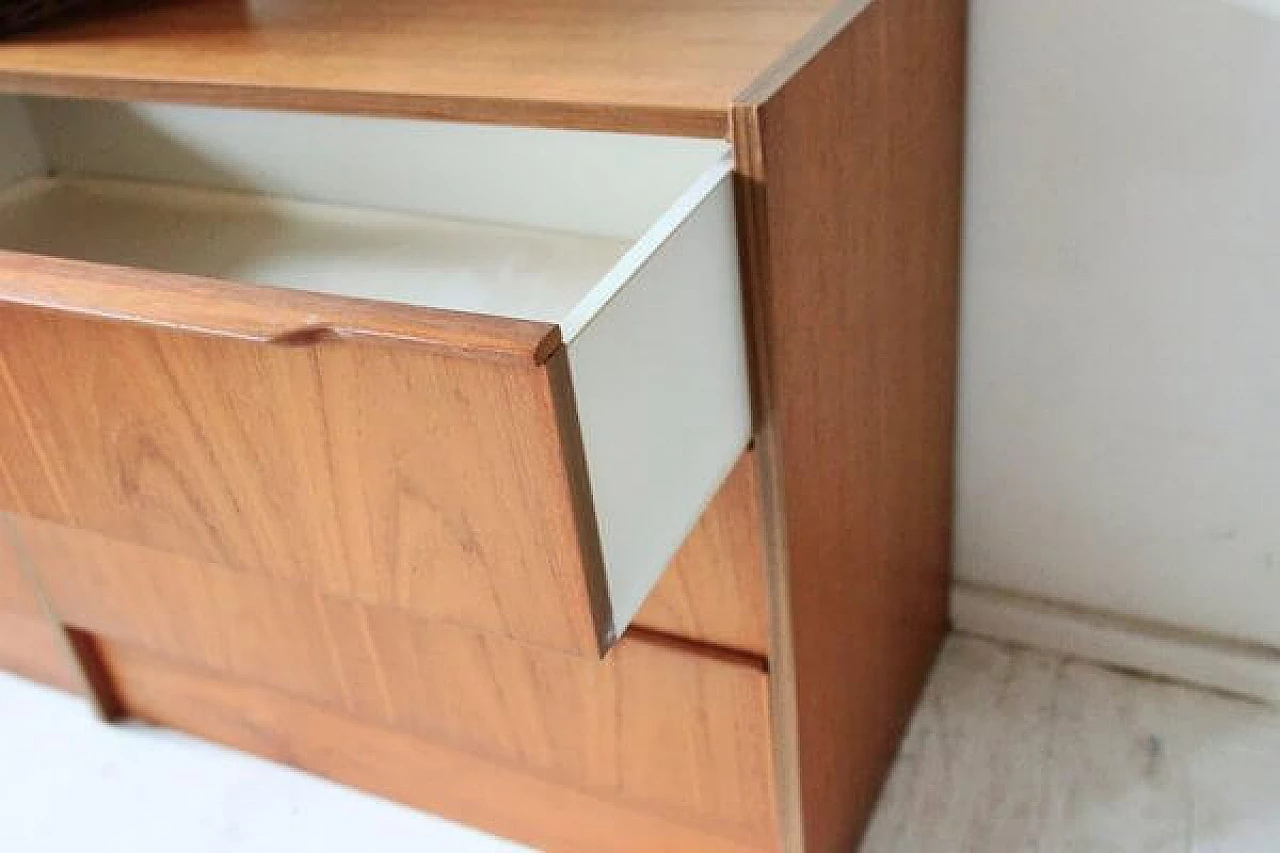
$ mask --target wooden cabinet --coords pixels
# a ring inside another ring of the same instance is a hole
[[[236,0],[137,6],[0,43],[0,666],[87,693],[105,717],[134,716],[197,733],[545,847],[575,850],[847,850],[860,833],[944,629],[949,545],[964,11],[959,0],[754,3],[736,1],[506,4],[479,14],[470,4],[270,0],[249,15]]]

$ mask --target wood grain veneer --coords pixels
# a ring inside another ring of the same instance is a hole
[[[706,829],[670,820],[650,811],[539,778],[512,767],[418,737],[360,723],[274,691],[184,667],[120,643],[99,642],[100,649],[127,710],[136,718],[179,729],[309,771],[457,820],[484,826],[489,830],[549,850],[631,853],[764,853],[773,849],[768,832],[747,840],[731,839]]]
[[[830,41],[797,73],[764,78],[733,112],[747,276],[754,316],[762,419],[760,441],[769,540],[774,711],[787,850],[842,851],[854,850],[946,629],[950,538],[965,36],[964,0],[876,0],[835,29]]]
[[[745,656],[731,658],[639,638],[623,640],[604,662],[523,645],[479,631],[322,595],[310,585],[232,571],[44,522],[9,518],[59,618],[79,630],[121,641],[182,662],[272,688],[349,717],[440,741],[548,778],[748,840],[773,829],[766,681],[762,661]]]
[[[7,437],[0,467],[0,508],[247,571],[306,581],[330,592],[458,621],[531,642],[594,656],[611,629],[595,530],[581,529],[593,519],[581,474],[580,440],[558,398],[568,381],[562,348],[543,364],[449,357],[431,348],[378,339],[307,338],[282,346],[120,322],[0,303],[0,435]]]
[[[533,3],[516,0],[363,0],[270,0],[248,6],[238,0],[168,0],[64,25],[0,43],[0,91],[102,98],[179,101],[637,131],[708,137],[723,136],[727,126],[725,106],[808,29],[827,7],[827,0],[561,0]]]

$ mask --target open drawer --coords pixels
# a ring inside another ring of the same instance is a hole
[[[709,141],[143,104],[0,98],[0,464],[0,508],[240,570],[306,581],[324,592],[407,609],[541,645],[590,654],[609,647],[628,623],[749,441],[750,419],[731,179],[725,144]]]

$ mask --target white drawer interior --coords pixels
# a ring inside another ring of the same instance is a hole
[[[0,98],[0,249],[559,324],[567,345],[617,630],[626,626],[748,442],[751,427],[728,145],[719,141],[151,104]]]
[[[727,146],[716,141],[167,105],[29,98],[0,101],[0,182],[0,246],[17,251],[525,319],[561,323],[635,242],[641,239],[698,177],[724,158]]]
[[[535,320],[558,321],[568,313],[627,250],[625,240],[564,232],[470,222],[436,217],[125,180],[75,177],[44,177],[28,179],[8,193],[0,210],[0,246],[15,251],[328,293]]]

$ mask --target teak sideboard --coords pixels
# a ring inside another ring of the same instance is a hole
[[[101,715],[174,727],[552,851],[849,851],[855,849],[947,626],[965,47],[964,0],[485,0],[160,0],[81,18],[0,42],[0,667],[84,694]]]

